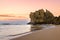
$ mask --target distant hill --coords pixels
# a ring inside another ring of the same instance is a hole
[[[28,20],[24,19],[25,20],[16,20],[10,21],[12,20],[4,21],[0,21],[0,25],[24,25],[28,23]]]

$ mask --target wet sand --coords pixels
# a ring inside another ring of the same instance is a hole
[[[12,39],[10,40],[60,40],[60,27],[54,27],[56,28],[52,28],[44,30],[39,30],[27,35],[20,37]]]

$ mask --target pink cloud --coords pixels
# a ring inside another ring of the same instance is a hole
[[[0,15],[0,17],[14,17],[16,16],[6,15]]]

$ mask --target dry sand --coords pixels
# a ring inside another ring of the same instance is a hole
[[[60,27],[56,27],[54,28],[43,30],[35,31],[35,32],[24,36],[12,39],[13,40],[60,40]]]

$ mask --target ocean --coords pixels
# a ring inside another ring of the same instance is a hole
[[[0,40],[9,40],[13,38],[16,38],[17,37],[26,35],[32,33],[31,28],[32,30],[32,26],[38,26],[43,28],[40,30],[46,30],[47,29],[56,27],[56,25],[48,24],[43,24],[41,25],[0,25]]]

